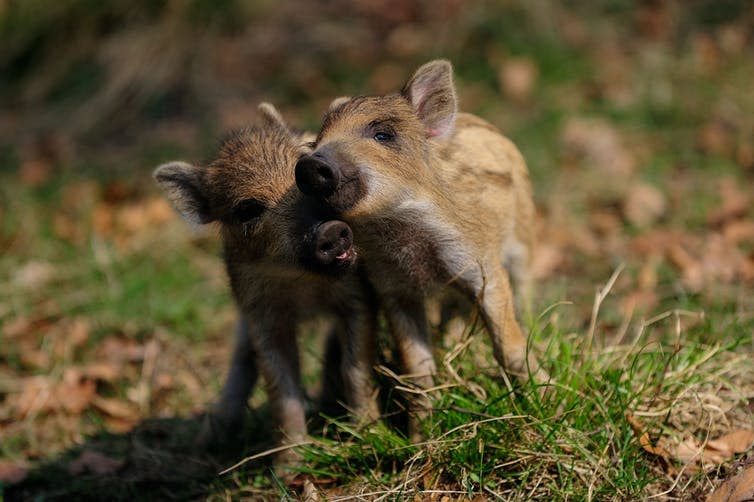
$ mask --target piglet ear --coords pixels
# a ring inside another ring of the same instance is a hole
[[[351,100],[351,96],[341,96],[332,100],[328,107],[328,112],[332,111],[339,107],[345,103]]]
[[[258,105],[258,110],[263,123],[268,126],[278,128],[285,131],[288,131],[288,127],[279,111],[271,104],[267,102],[263,102]]]
[[[455,88],[452,77],[452,65],[446,60],[436,60],[425,64],[418,69],[404,87],[401,93],[411,104],[425,127],[427,137],[446,137],[453,132],[457,110],[457,102]]]
[[[203,169],[199,167],[180,161],[173,161],[159,166],[155,169],[153,176],[157,183],[163,191],[168,199],[185,219],[194,224],[202,224],[211,222],[215,219],[211,214],[203,177]]]

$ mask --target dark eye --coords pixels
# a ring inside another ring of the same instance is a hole
[[[394,139],[394,135],[390,133],[386,132],[378,132],[374,134],[374,139],[379,142],[388,142],[393,140]]]
[[[237,223],[245,223],[262,215],[266,208],[263,204],[256,200],[251,199],[240,202],[233,208],[231,216],[233,221]]]

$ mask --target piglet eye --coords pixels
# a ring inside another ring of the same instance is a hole
[[[256,200],[252,199],[248,199],[237,204],[232,210],[231,216],[233,221],[237,223],[245,223],[262,215],[266,208],[263,204]]]
[[[394,135],[387,132],[378,132],[374,134],[374,139],[379,142],[388,142],[393,140],[394,139]]]

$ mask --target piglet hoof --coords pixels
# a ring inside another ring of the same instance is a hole
[[[304,464],[303,457],[291,444],[291,448],[282,451],[276,456],[274,466],[274,474],[285,483],[290,483],[294,481],[300,473],[298,468]]]

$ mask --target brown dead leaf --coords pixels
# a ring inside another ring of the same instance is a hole
[[[21,419],[47,409],[47,404],[51,399],[51,385],[47,377],[43,376],[25,377],[21,384],[21,391],[19,395],[8,397],[9,402],[15,410],[16,416]]]
[[[692,47],[697,70],[701,73],[707,75],[712,73],[719,68],[720,60],[720,55],[719,50],[715,41],[708,33],[697,33],[692,40]]]
[[[735,221],[728,222],[723,229],[722,234],[727,242],[732,245],[737,245],[742,242],[750,241],[754,241],[754,221],[748,220],[733,220]]]
[[[121,375],[122,365],[111,362],[95,362],[78,368],[82,375],[87,378],[97,381],[112,382],[118,379]]]
[[[91,325],[88,319],[80,317],[78,317],[71,320],[69,324],[66,327],[66,340],[73,348],[78,348],[84,345],[89,339],[91,331]]]
[[[115,417],[106,416],[104,419],[105,426],[109,431],[122,434],[127,433],[132,431],[137,424],[138,423],[131,420],[127,420]]]
[[[94,207],[91,217],[91,223],[94,233],[101,237],[107,237],[111,235],[113,230],[114,212],[113,207],[107,204],[103,204],[101,203]]]
[[[634,433],[638,438],[640,444],[645,451],[653,455],[658,456],[664,460],[667,466],[670,466],[669,459],[669,454],[665,449],[660,446],[653,446],[651,442],[644,426],[641,421],[628,412],[625,417]]]
[[[90,404],[96,390],[96,383],[92,380],[83,378],[80,372],[74,368],[69,368],[64,371],[63,381],[55,383],[45,376],[36,376],[24,378],[21,384],[21,393],[10,398],[16,414],[20,419],[45,412],[52,412],[63,410],[71,414],[77,415],[84,411]]]
[[[89,406],[96,394],[96,383],[92,380],[84,379],[79,371],[73,368],[69,368],[64,373],[63,382],[57,385],[53,391],[53,402],[56,400],[63,409],[73,414],[80,414]]]
[[[13,275],[13,280],[15,284],[29,290],[34,290],[42,288],[50,282],[55,276],[55,268],[51,263],[35,260],[26,263],[18,268]]]
[[[659,303],[659,298],[656,292],[650,289],[639,289],[625,295],[620,301],[620,311],[625,316],[629,316],[637,310],[644,312],[652,311]]]
[[[634,12],[636,25],[642,33],[656,40],[666,39],[674,32],[675,18],[674,14],[667,4],[660,2],[640,2]]]
[[[665,196],[658,188],[646,183],[639,182],[634,184],[629,188],[623,201],[623,211],[624,215],[629,222],[635,226],[640,227],[646,227],[651,225],[661,218],[665,213],[667,206]]]
[[[97,354],[103,359],[116,363],[137,362],[143,360],[145,349],[143,345],[131,339],[116,335],[106,337],[97,349]]]
[[[754,499],[754,464],[743,471],[734,476],[727,479],[707,498],[707,502],[749,502]]]
[[[552,275],[563,262],[563,250],[558,246],[546,243],[540,243],[534,250],[530,270],[534,278],[539,279],[543,279]]]
[[[746,215],[751,207],[751,202],[749,194],[742,190],[739,182],[729,176],[721,181],[719,189],[721,203],[719,207],[709,213],[708,218],[708,223],[713,227],[717,228],[732,220],[739,218]]]
[[[695,438],[688,438],[675,446],[669,447],[673,458],[685,464],[687,472],[693,472],[699,469],[721,464],[732,458],[736,454],[748,450],[754,443],[754,431],[739,429],[703,444],[699,443]]]
[[[100,475],[111,474],[115,473],[125,465],[125,461],[121,459],[115,459],[97,451],[89,450],[84,450],[78,457],[69,463],[68,468],[69,473],[73,475],[80,475],[86,473],[91,473]]]
[[[754,444],[754,431],[743,429],[738,429],[716,439],[708,441],[706,445],[707,449],[716,450],[727,457],[731,457],[736,454],[746,451]]]
[[[22,316],[10,320],[3,325],[2,334],[9,339],[17,339],[27,337],[36,338],[39,333],[49,328],[55,322],[54,318],[47,316]]]
[[[623,177],[628,177],[635,171],[637,162],[635,157],[625,145],[620,133],[607,121],[599,119],[571,118],[566,121],[561,136],[561,141],[570,153],[584,160],[587,166],[605,174]]]
[[[591,228],[597,233],[602,236],[616,233],[621,229],[622,223],[619,217],[615,213],[614,211],[602,210],[597,209],[589,215],[589,223]]]
[[[696,292],[701,290],[704,284],[704,277],[702,264],[687,251],[684,247],[679,244],[672,244],[668,250],[668,257],[673,265],[674,265],[681,271],[683,280],[687,287]]]
[[[750,169],[754,168],[754,146],[746,142],[742,142],[738,147],[736,153],[736,161],[742,168],[746,169]]]
[[[121,400],[110,398],[106,398],[95,394],[91,400],[92,405],[101,411],[113,417],[133,422],[137,422],[139,418],[139,412],[129,404]]]
[[[53,165],[48,161],[41,159],[29,159],[22,162],[19,171],[21,180],[24,184],[32,186],[37,186],[47,181],[51,176],[53,169]]]
[[[498,77],[502,91],[508,97],[514,101],[519,102],[524,102],[530,97],[535,86],[538,76],[538,69],[534,62],[527,58],[510,58],[505,61],[499,71]]]
[[[22,481],[28,476],[28,468],[18,463],[4,460],[0,460],[0,483],[5,484],[14,484]]]

